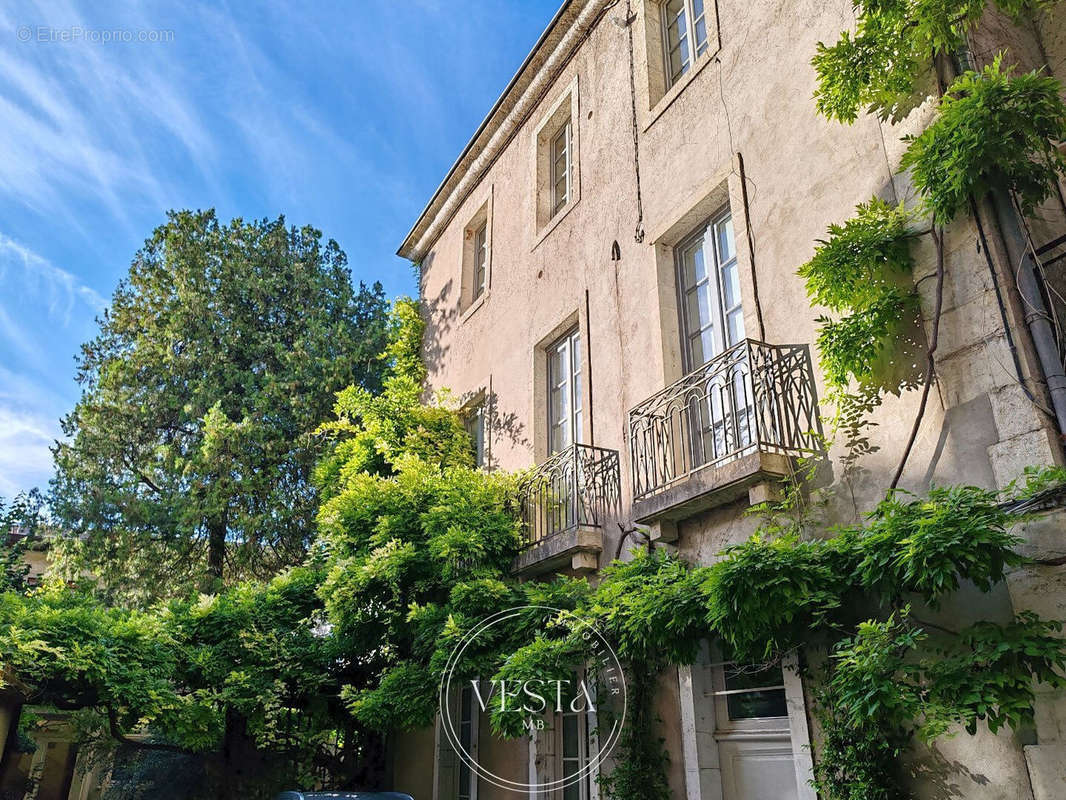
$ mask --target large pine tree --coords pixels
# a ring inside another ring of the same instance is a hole
[[[115,595],[144,599],[198,588],[212,590],[245,576],[262,577],[302,560],[311,537],[316,498],[309,476],[320,450],[313,431],[328,417],[338,390],[353,384],[372,390],[380,387],[388,305],[380,284],[353,290],[345,254],[312,227],[287,227],[284,219],[220,223],[213,212],[171,212],[135,256],[100,323],[100,333],[81,348],[77,378],[83,389],[82,399],[62,423],[68,440],[54,447],[57,473],[52,485],[52,503],[59,522],[82,538],[85,563]]]

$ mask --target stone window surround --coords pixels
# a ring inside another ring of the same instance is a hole
[[[637,9],[638,20],[632,24],[642,25],[643,36],[639,29],[634,37],[634,56],[638,71],[638,79],[636,83],[638,112],[642,130],[646,132],[663,114],[684,90],[709,63],[716,60],[721,48],[721,39],[717,0],[706,0],[705,15],[707,22],[709,47],[706,52],[698,57],[691,63],[687,72],[671,85],[667,79],[664,44],[665,40],[662,22],[663,0],[642,0]]]
[[[580,355],[583,379],[581,383],[582,408],[586,410],[582,415],[581,425],[582,430],[574,435],[578,443],[588,441],[590,418],[588,411],[587,348],[587,322],[583,306],[568,315],[539,339],[533,349],[533,366],[532,428],[535,463],[540,464],[549,457],[548,401],[548,349],[569,331],[577,329],[581,337]]]
[[[492,238],[493,228],[492,212],[494,191],[490,185],[485,199],[478,205],[477,210],[463,228],[462,255],[459,305],[460,319],[463,323],[479,308],[484,304],[490,293],[492,278],[493,246]],[[484,288],[478,296],[474,297],[475,263],[476,256],[474,249],[475,233],[483,223],[486,230],[486,254]]]
[[[739,269],[741,304],[744,309],[744,322],[746,331],[757,331],[757,322],[753,316],[755,307],[751,279],[750,257],[746,247],[741,246],[747,223],[742,200],[739,174],[731,160],[720,165],[706,182],[681,197],[673,207],[659,218],[663,221],[656,225],[649,225],[647,240],[653,245],[657,276],[659,320],[661,337],[663,371],[661,388],[669,385],[683,377],[682,339],[675,248],[700,225],[717,213],[728,207],[732,215],[737,242],[737,261]]]
[[[482,427],[484,460],[480,467],[490,472],[492,468],[492,451],[490,393],[488,387],[492,380],[488,380],[482,383],[478,388],[463,395],[458,411],[465,424],[473,414],[480,410]]]
[[[540,119],[533,130],[532,137],[534,194],[533,249],[562,221],[579,202],[581,192],[580,163],[579,82],[576,74]],[[569,166],[571,175],[569,199],[557,213],[551,214],[552,195],[550,154],[552,140],[569,118],[570,124],[570,141]]]

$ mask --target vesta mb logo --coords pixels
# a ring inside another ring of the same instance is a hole
[[[602,760],[608,756],[618,741],[625,716],[626,690],[621,665],[609,643],[592,625],[565,611],[543,606],[523,606],[496,613],[478,623],[465,635],[453,652],[445,669],[440,688],[441,729],[459,758],[482,779],[499,787],[517,791],[562,789],[597,773]],[[494,773],[489,765],[480,763],[460,735],[465,711],[456,711],[456,697],[465,697],[468,703],[465,714],[484,715],[486,719],[517,715],[535,746],[548,727],[556,728],[564,717],[583,716],[589,734],[586,758],[578,770],[568,770],[564,777],[533,782],[513,779]],[[467,650],[475,647],[479,637],[492,638],[498,627],[504,627],[520,618],[527,624],[531,615],[551,636],[578,637],[583,641],[584,663],[570,665],[571,678],[560,677],[557,669],[553,675],[524,677],[520,679],[456,679],[455,673]]]
[[[552,680],[531,679],[523,681],[512,681],[502,680],[490,682],[487,696],[482,696],[481,681],[471,680],[473,694],[482,712],[498,711],[504,713],[542,714],[547,712],[564,713],[596,712],[594,693],[585,680]],[[537,720],[530,725],[542,729],[544,725],[544,720]]]

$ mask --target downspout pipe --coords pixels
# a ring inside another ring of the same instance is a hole
[[[1021,224],[1018,213],[1006,191],[994,188],[989,194],[1000,228],[1022,302],[1025,322],[1032,339],[1049,393],[1058,428],[1060,445],[1066,432],[1066,374],[1044,295],[1041,280],[1037,274],[1036,265]]]

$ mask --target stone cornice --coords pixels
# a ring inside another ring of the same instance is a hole
[[[614,5],[617,0],[566,0],[431,198],[397,252],[399,256],[415,262],[420,262],[459,208],[535,109],[558,75],[606,9]]]

